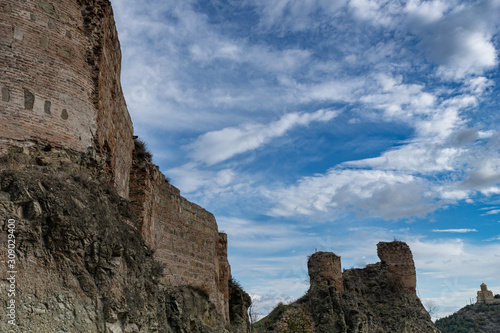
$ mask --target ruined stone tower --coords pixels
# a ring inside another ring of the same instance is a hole
[[[400,288],[404,291],[412,294],[416,294],[416,275],[415,266],[410,248],[406,243],[399,241],[394,241],[392,242],[379,242],[377,245],[377,253],[382,263],[382,265],[386,267],[392,278],[392,280],[396,287]]]
[[[315,284],[327,284],[334,283],[337,292],[342,292],[344,289],[342,277],[341,261],[340,257],[331,252],[324,252],[320,251],[311,255],[308,261],[308,271],[311,286]]]

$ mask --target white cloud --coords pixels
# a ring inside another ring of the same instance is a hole
[[[322,109],[312,113],[289,113],[283,116],[279,120],[266,124],[246,124],[239,127],[232,127],[206,133],[197,138],[194,142],[187,146],[190,157],[197,161],[203,162],[210,166],[226,160],[234,156],[250,150],[254,150],[267,143],[274,138],[282,136],[288,131],[296,126],[306,126],[315,121],[322,122],[326,122],[334,118],[338,115],[338,111]]]
[[[500,209],[494,209],[492,210],[491,210],[485,213],[484,215],[495,215],[500,214]]]
[[[497,54],[492,42],[493,32],[498,22],[499,2],[494,0],[477,1],[469,5],[458,5],[449,10],[447,5],[441,1],[423,2],[411,1],[406,8],[409,18],[409,29],[421,38],[421,44],[427,57],[434,63],[440,66],[439,73],[445,77],[459,79],[471,74],[481,74],[486,70],[490,69],[497,65]]]
[[[197,190],[204,189],[205,193],[211,193],[212,196],[230,190],[231,186],[236,175],[235,171],[229,168],[213,171],[200,169],[197,163],[189,162],[181,166],[167,170],[165,174],[175,178],[176,186],[180,188],[187,193],[191,193]]]
[[[295,0],[254,0],[253,2],[259,10],[261,15],[261,26],[266,29],[289,29],[293,31],[300,31],[310,29],[318,24],[318,16],[323,15],[334,15],[348,0],[313,0],[309,1]]]
[[[462,233],[477,232],[477,230],[475,229],[433,229],[432,232],[450,233]]]
[[[268,197],[277,203],[275,207],[268,212],[272,216],[315,215],[324,213],[334,210],[345,210],[354,212],[362,215],[367,214],[372,214],[387,218],[398,218],[412,216],[421,216],[436,209],[441,205],[427,182],[412,175],[380,170],[363,170],[333,169],[324,175],[319,175],[304,178],[296,185],[269,193]]]

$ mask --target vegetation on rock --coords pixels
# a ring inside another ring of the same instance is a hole
[[[476,304],[474,305],[469,305],[461,309],[457,312],[449,316],[436,321],[436,325],[442,333],[496,333],[500,332],[500,304]]]

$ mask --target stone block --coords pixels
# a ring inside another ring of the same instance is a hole
[[[3,102],[9,102],[10,100],[10,92],[9,88],[5,87],[2,87],[1,91],[2,99]]]
[[[23,40],[24,36],[23,32],[17,27],[14,27],[14,36],[13,34],[14,39],[19,40]]]

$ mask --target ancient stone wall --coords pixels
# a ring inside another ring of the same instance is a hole
[[[1,90],[0,113],[0,154],[5,153],[8,146],[15,145],[22,146],[31,145],[35,142],[68,148],[78,151],[85,151],[91,147],[95,148],[107,162],[112,184],[121,196],[128,197],[128,180],[131,162],[133,128],[121,90],[120,79],[120,68],[121,54],[110,3],[106,0],[88,0],[16,1],[0,0],[0,86]]]
[[[341,261],[340,257],[331,252],[324,252],[320,251],[315,253],[311,255],[308,261],[308,271],[311,285],[316,284],[326,283],[333,282],[338,293],[344,291],[342,276]]]
[[[414,294],[416,293],[416,275],[415,266],[410,248],[406,243],[399,241],[394,241],[392,242],[379,242],[377,245],[377,253],[382,262],[383,265],[386,266],[390,273],[393,277],[393,281],[397,287],[407,292]]]
[[[16,1],[0,0],[0,84],[2,91],[2,98],[0,106],[0,144],[4,153],[6,145],[34,141],[52,144],[82,151],[91,146],[96,129],[96,114],[91,97],[93,86],[91,71],[86,58],[88,39],[82,28],[83,18],[77,1]]]
[[[179,190],[167,182],[157,166],[145,161],[135,161],[131,175],[130,198],[136,209],[142,223],[141,230],[143,237],[155,252],[155,258],[165,265],[164,275],[162,280],[166,285],[179,286],[187,285],[196,287],[207,293],[210,299],[216,306],[217,310],[229,321],[228,294],[228,281],[231,276],[230,269],[227,259],[227,236],[219,231],[214,216],[199,206],[190,202],[181,196]]]

